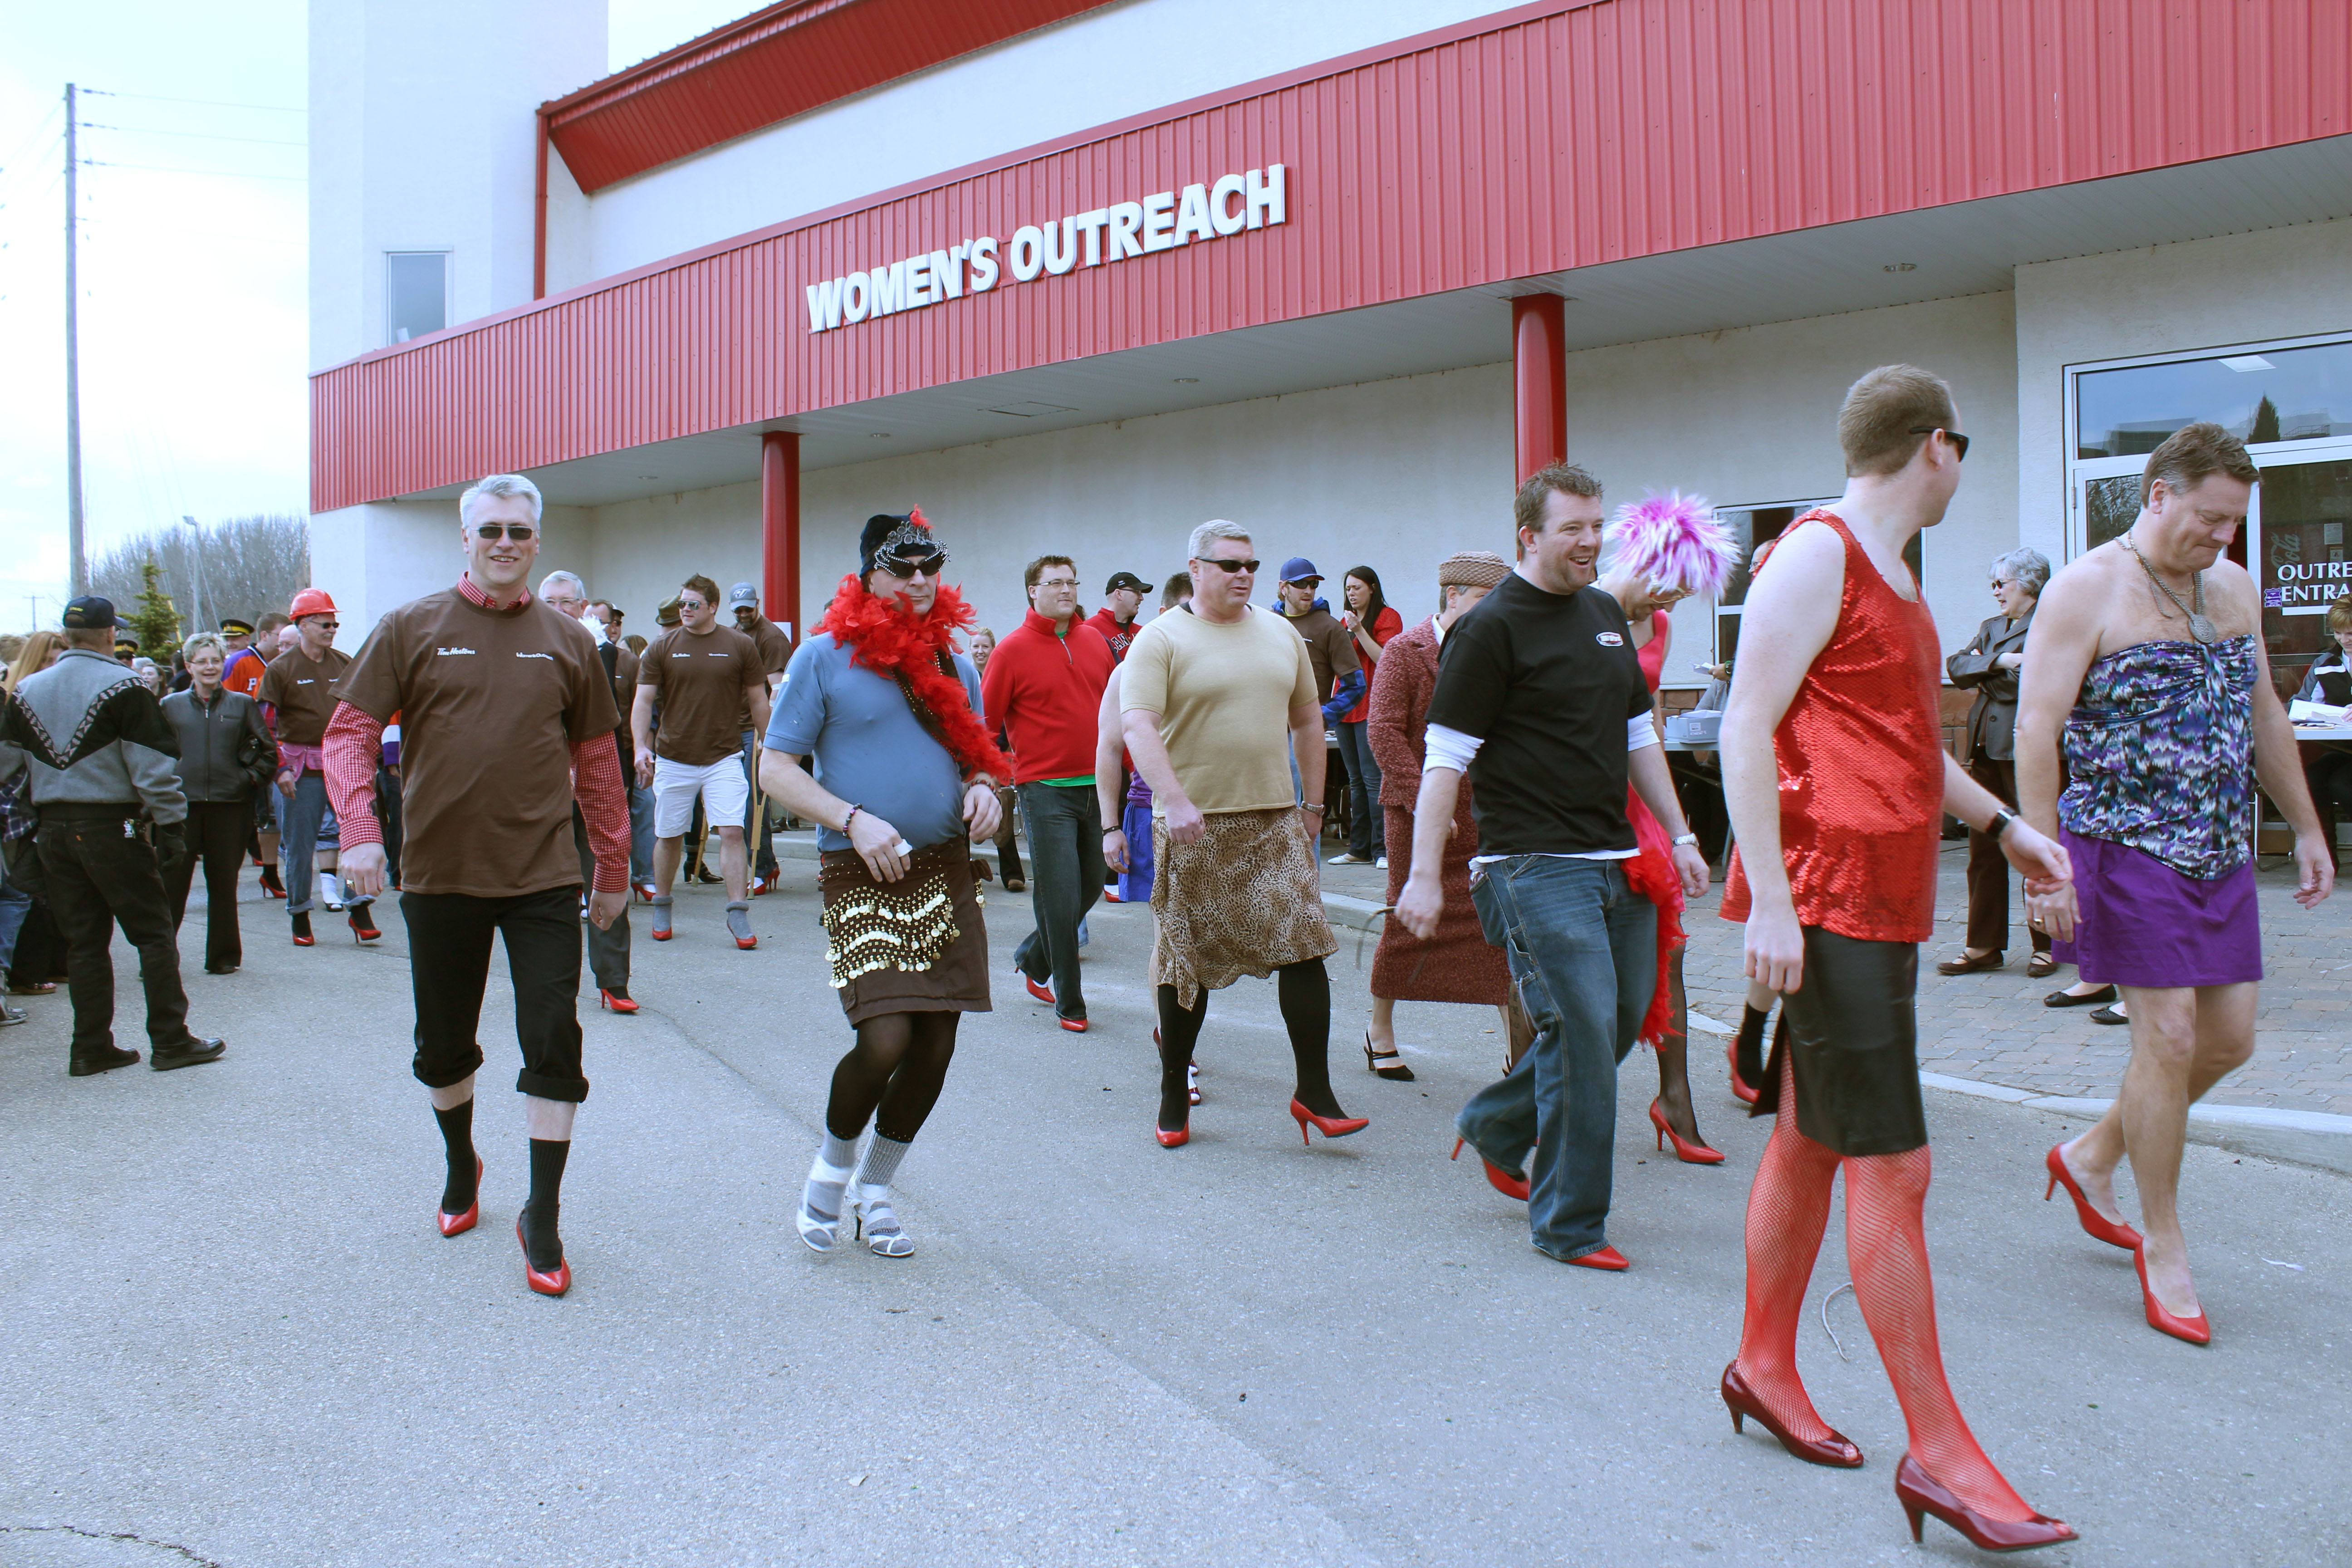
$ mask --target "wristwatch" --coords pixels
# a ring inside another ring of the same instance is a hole
[[[2003,835],[2008,826],[2018,820],[2017,814],[2004,807],[1999,807],[1983,830],[1987,836],[1998,841]]]
[[[1699,843],[1698,836],[1694,832],[1686,832],[1674,837],[1671,842],[1673,847],[1696,846]]]

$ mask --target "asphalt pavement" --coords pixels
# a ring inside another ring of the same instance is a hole
[[[196,915],[183,934],[197,1026],[231,1041],[215,1066],[68,1079],[65,996],[26,999],[33,1022],[0,1033],[0,1563],[424,1564],[1027,1563],[1928,1563],[1977,1556],[1936,1522],[1915,1548],[1890,1489],[1904,1427],[1850,1293],[1820,1304],[1847,1277],[1833,1220],[1800,1344],[1815,1402],[1870,1458],[1859,1473],[1805,1467],[1756,1431],[1735,1437],[1715,1391],[1740,1325],[1742,1207],[1766,1130],[1730,1100],[1713,1052],[1697,1052],[1703,1127],[1728,1163],[1690,1168],[1651,1147],[1647,1055],[1625,1064],[1612,1238],[1634,1263],[1619,1276],[1560,1267],[1528,1247],[1523,1211],[1447,1155],[1452,1114],[1499,1062],[1490,1012],[1419,1005],[1400,1011],[1414,1085],[1371,1079],[1355,1049],[1366,994],[1352,932],[1333,962],[1335,1078],[1365,1133],[1303,1149],[1285,1110],[1290,1067],[1270,984],[1244,981],[1213,1001],[1191,1145],[1156,1145],[1145,909],[1098,908],[1085,967],[1093,1032],[1072,1037],[1006,980],[1027,900],[991,889],[999,1010],[966,1019],[958,1062],[897,1187],[915,1258],[807,1254],[791,1222],[845,1028],[820,957],[812,865],[787,861],[781,892],[755,901],[756,952],[733,950],[715,889],[681,895],[675,942],[636,942],[637,1017],[584,1013],[590,1079],[563,1205],[575,1288],[561,1301],[526,1291],[512,1224],[528,1179],[508,988],[494,967],[477,1135],[488,1163],[480,1228],[444,1241],[432,1225],[442,1164],[433,1119],[408,1071],[410,1006],[404,925],[362,950],[335,923],[313,951],[287,944],[282,905],[243,904],[248,963],[236,977],[204,977]],[[2030,1500],[2083,1532],[2049,1564],[2303,1564],[2352,1561],[2344,1456],[2352,1434],[2352,1178],[2190,1147],[2183,1200],[2215,1344],[2199,1351],[2146,1329],[2128,1257],[2091,1241],[2042,1195],[2041,1154],[2080,1122],[1958,1094],[1929,1095],[1937,1174],[1928,1215],[1947,1363],[1979,1438]],[[129,1044],[139,1044],[132,957],[117,943]]]

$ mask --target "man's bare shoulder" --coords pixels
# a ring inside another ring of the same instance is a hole
[[[2056,571],[2037,601],[2034,620],[2038,627],[2045,618],[2074,622],[2095,614],[2109,601],[2121,580],[2117,567],[2131,564],[2119,546],[2112,542],[2097,547]]]

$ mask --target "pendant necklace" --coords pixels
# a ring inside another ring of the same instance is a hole
[[[2200,645],[2214,643],[2218,635],[2215,626],[2205,614],[2201,572],[2192,572],[2192,603],[2186,605],[2141,553],[2127,531],[2121,541],[2142,566],[2149,580],[2187,620],[2192,639]]]

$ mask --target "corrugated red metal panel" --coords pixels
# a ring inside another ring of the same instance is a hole
[[[785,0],[541,108],[548,132],[580,188],[588,193],[825,104],[1095,8],[1106,0]]]
[[[313,379],[313,508],[318,510],[929,386],[1208,333],[1647,255],[2217,157],[2352,131],[2352,6],[2332,0],[1559,0],[1277,78],[812,216],[324,372]],[[1078,269],[817,334],[807,331],[803,286],[929,248],[1277,163],[1287,168],[1289,222],[1122,263]],[[2179,90],[2183,60],[2199,61],[2199,91]]]

